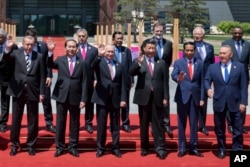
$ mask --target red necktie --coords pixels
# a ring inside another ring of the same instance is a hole
[[[193,75],[192,62],[193,61],[189,60],[188,67],[190,79],[192,80]]]
[[[151,59],[148,59],[148,65],[151,77],[152,75],[153,77],[153,69]]]
[[[70,67],[69,65],[70,76],[72,76],[74,68],[73,61],[73,59],[70,59]]]
[[[86,56],[85,45],[82,45],[82,50],[81,55],[82,53],[82,59],[85,60]]]

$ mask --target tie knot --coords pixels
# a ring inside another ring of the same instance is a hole
[[[241,45],[240,41],[238,41],[236,42],[239,47]]]
[[[82,45],[81,48],[84,49],[85,49],[85,45]]]
[[[224,67],[227,68],[227,64],[224,64]]]
[[[152,61],[149,57],[148,61],[151,63]]]
[[[189,60],[189,64],[192,64],[192,62],[193,61]]]

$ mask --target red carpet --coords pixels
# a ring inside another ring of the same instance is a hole
[[[216,139],[213,130],[213,115],[208,115],[208,121],[209,137],[199,133],[199,150],[204,154],[204,158],[200,158],[188,155],[187,155],[182,158],[177,158],[177,118],[175,114],[171,115],[171,121],[174,135],[172,139],[166,135],[166,140],[167,148],[169,153],[166,160],[159,160],[155,155],[153,148],[153,140],[150,136],[151,144],[151,151],[149,155],[145,157],[140,157],[140,149],[138,115],[133,113],[130,117],[132,128],[132,133],[126,133],[121,130],[120,145],[123,155],[121,159],[119,159],[113,156],[110,151],[111,145],[111,138],[108,130],[107,150],[105,155],[98,159],[95,157],[96,145],[96,131],[92,134],[88,134],[84,129],[84,127],[81,127],[79,145],[80,158],[73,157],[67,153],[59,158],[54,158],[53,154],[55,150],[54,139],[54,135],[44,130],[45,129],[44,116],[41,114],[39,118],[39,123],[40,129],[39,134],[39,138],[37,142],[37,153],[35,157],[30,157],[27,152],[25,143],[27,134],[27,120],[26,115],[24,115],[21,132],[21,151],[14,157],[10,157],[9,154],[10,149],[9,144],[10,126],[8,126],[8,131],[5,133],[0,133],[0,157],[1,161],[0,166],[30,166],[34,165],[43,166],[67,166],[72,165],[76,167],[81,166],[87,167],[90,166],[107,166],[112,167],[117,166],[121,167],[130,166],[145,166],[170,167],[197,167],[201,165],[204,167],[212,167],[220,165],[224,166],[229,166],[229,156],[222,160],[219,159],[215,156],[217,152]],[[250,142],[250,134],[246,134],[244,137],[244,148],[249,150]],[[231,149],[231,135],[227,133],[227,148]],[[81,124],[83,125],[84,116],[82,113],[81,118]],[[187,138],[189,138],[189,130],[187,127]],[[66,143],[68,138],[68,131],[67,129],[66,138]],[[93,124],[96,130],[96,123]],[[248,115],[246,120],[250,119]],[[249,129],[249,121],[247,125]],[[10,125],[10,120],[8,125]],[[11,114],[10,119],[11,121]]]

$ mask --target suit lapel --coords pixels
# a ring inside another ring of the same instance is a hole
[[[64,56],[63,61],[63,65],[64,63],[65,68],[68,72],[69,77],[70,76],[69,65],[68,60],[68,56],[66,56],[68,55]]]

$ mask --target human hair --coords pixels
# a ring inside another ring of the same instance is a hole
[[[81,32],[82,32],[88,36],[88,33],[86,29],[82,28],[78,29],[76,32],[77,34]]]
[[[197,30],[200,29],[202,32],[204,36],[205,32],[205,29],[199,26],[197,27],[195,27],[193,31],[193,36]]]
[[[76,43],[76,47],[78,48],[78,44],[76,40],[72,39],[69,39],[65,41],[64,47],[66,48],[68,42],[71,41],[72,41]]]
[[[123,33],[119,31],[115,31],[112,35],[112,39],[115,39],[115,37],[117,34],[122,35],[123,35]]]
[[[153,27],[153,31],[156,29],[154,28],[160,26],[164,27],[164,25],[162,23],[158,22],[154,24]]]
[[[223,45],[219,48],[224,48],[222,47],[227,48],[228,48],[232,54],[232,49],[230,45]]]
[[[145,40],[144,40],[141,46],[141,50],[144,55],[144,48],[145,48],[147,44],[151,44],[156,45],[156,43],[155,39],[150,38]]]
[[[195,47],[196,49],[194,42],[188,41],[187,43],[186,41],[183,45],[183,50],[185,50],[185,47],[188,45],[193,45],[195,50]]]
[[[34,29],[27,29],[25,35],[32,36],[36,38],[37,36],[37,31]]]

